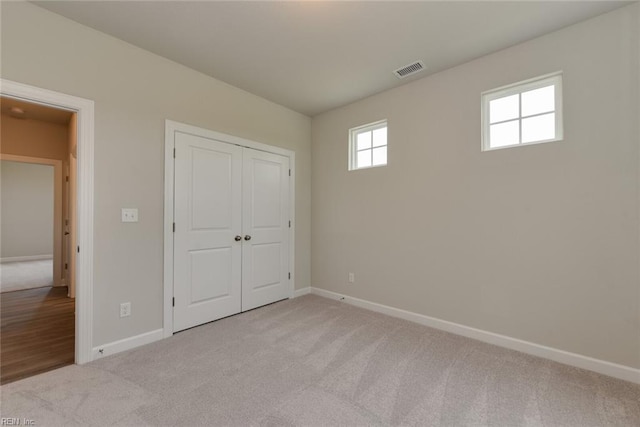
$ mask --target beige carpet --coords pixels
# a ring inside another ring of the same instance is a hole
[[[28,261],[3,263],[0,264],[0,292],[7,292],[35,288],[53,286],[53,259],[46,260]]]
[[[316,296],[309,295],[262,308],[180,333],[169,339],[80,366],[68,367],[2,386],[2,417],[27,417],[39,425],[147,425],[312,426],[412,425],[417,426],[640,426],[640,386],[467,339]]]

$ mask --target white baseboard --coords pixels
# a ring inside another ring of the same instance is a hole
[[[555,361],[564,364],[592,371],[631,382],[640,384],[640,369],[630,367],[573,353],[558,349],[498,334],[435,318],[416,313],[344,295],[318,288],[311,287],[312,294],[344,302],[352,305],[424,325],[430,327],[502,347]]]
[[[23,256],[13,257],[8,257],[0,258],[0,263],[18,262],[31,261],[44,260],[53,259],[53,255],[50,254],[48,255]]]
[[[96,347],[93,348],[92,353],[92,360],[94,360],[138,347],[144,345],[163,339],[163,329],[158,329],[149,332],[117,341]]]
[[[298,289],[293,292],[293,298],[299,297],[307,294],[311,293],[311,287],[307,287],[299,289]]]

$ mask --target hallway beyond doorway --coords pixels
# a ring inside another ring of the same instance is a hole
[[[43,260],[12,262],[0,264],[0,292],[20,291],[21,290],[53,286],[53,259],[45,259]]]

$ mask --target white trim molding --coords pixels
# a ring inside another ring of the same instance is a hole
[[[94,198],[94,101],[24,84],[0,78],[0,94],[5,98],[22,100],[28,102],[40,104],[77,113],[78,186],[77,197],[77,209],[76,216],[78,220],[77,246],[76,250],[78,259],[76,266],[76,302],[75,363],[82,364],[92,360],[93,304],[93,220]]]
[[[311,294],[343,302],[355,306],[406,320],[430,327],[498,346],[551,360],[560,363],[588,370],[634,383],[640,384],[640,369],[630,367],[538,344],[478,329],[448,321],[404,310],[380,304],[318,288],[312,286]]]
[[[257,142],[239,137],[218,132],[170,120],[165,120],[165,141],[164,204],[164,246],[163,253],[164,263],[163,286],[164,299],[163,318],[163,336],[167,338],[173,335],[173,287],[174,235],[173,231],[174,213],[174,163],[175,133],[179,132],[206,138],[280,155],[289,158],[289,167],[291,171],[291,176],[289,188],[289,211],[292,225],[289,229],[289,272],[291,273],[289,298],[295,297],[295,229],[296,225],[295,216],[295,180],[296,176],[295,159],[295,152],[290,150]]]
[[[388,157],[383,164],[373,164],[373,152],[375,148],[383,148],[387,149],[388,145],[388,137],[385,136],[385,140],[383,145],[373,146],[375,142],[371,139],[370,147],[358,150],[358,143],[357,139],[360,134],[371,132],[384,128],[386,130],[388,127],[388,119],[383,119],[377,121],[349,129],[349,135],[348,139],[349,143],[348,164],[348,170],[353,171],[387,166],[388,162]],[[358,153],[363,151],[371,151],[371,164],[367,166],[358,166]]]
[[[94,360],[100,358],[136,348],[160,340],[164,338],[162,329],[159,329],[141,334],[96,347],[92,348],[92,357]]]
[[[310,287],[306,287],[304,288],[298,289],[294,291],[293,296],[293,298],[296,298],[305,295],[309,294],[312,292],[312,288]]]
[[[532,145],[563,140],[563,115],[562,92],[563,71],[555,72],[482,92],[481,97],[482,142],[481,151],[489,151],[528,145]],[[554,106],[552,110],[525,115],[522,108],[522,94],[537,89],[553,86],[554,98]],[[539,139],[528,142],[523,142],[523,121],[537,117],[547,116],[554,113],[554,125],[555,133],[553,137],[548,139]],[[495,100],[517,95],[518,99],[517,117],[494,122],[490,121],[490,103]],[[518,142],[514,144],[493,146],[491,142],[490,126],[517,122],[519,131]]]
[[[22,256],[12,257],[8,257],[0,258],[0,264],[4,263],[19,262],[37,261],[42,260],[48,260],[53,259],[53,254],[49,254],[47,255]]]

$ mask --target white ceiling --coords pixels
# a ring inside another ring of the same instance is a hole
[[[608,1],[461,2],[453,1],[322,2],[218,1],[35,1],[37,5],[89,26],[304,114],[311,116],[510,46],[625,5],[630,2]],[[399,81],[391,72],[416,60],[424,60],[427,70]]]

